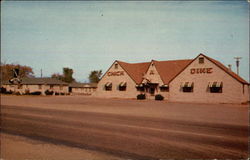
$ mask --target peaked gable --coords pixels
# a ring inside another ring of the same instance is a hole
[[[183,68],[184,68],[193,60],[172,60],[168,61],[154,61],[154,63],[158,72],[159,73],[164,84],[169,84],[169,82],[181,72]]]
[[[207,56],[201,53],[199,55],[188,63],[176,76],[169,81],[169,83],[175,79],[175,77],[176,77],[181,73],[194,61],[201,56],[205,57],[207,59],[214,64],[220,68],[235,79],[241,83],[245,84],[249,84],[248,85],[250,84],[238,75],[232,71],[228,71],[230,70],[224,65],[218,61]]]
[[[208,59],[210,61],[223,70],[238,81],[244,84],[250,84],[238,75],[232,71],[231,71],[224,65],[220,62],[205,55],[201,54],[200,54],[197,58],[201,55]]]
[[[118,63],[127,73],[136,83],[136,84],[140,84],[142,82],[143,76],[146,72],[150,64],[150,62],[138,63],[128,63],[120,61],[117,61]]]

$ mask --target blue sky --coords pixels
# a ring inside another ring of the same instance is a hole
[[[74,69],[74,77],[79,81],[83,82],[88,80],[88,75],[91,70],[98,70],[102,69],[105,72],[115,60],[119,60],[129,62],[143,62],[153,60],[190,59],[195,58],[199,53],[203,53],[208,56],[217,59],[226,65],[231,64],[234,71],[236,70],[235,61],[232,57],[239,56],[243,58],[240,63],[240,75],[245,79],[249,81],[249,8],[247,1],[224,2],[194,1],[188,2],[166,1],[152,2],[148,1],[144,2],[127,1],[123,2],[112,2],[98,1],[94,2],[86,1],[76,1],[72,2],[66,1],[53,2],[38,1],[24,2],[11,1],[7,2],[1,2],[1,61],[7,63],[18,63],[24,65],[32,66],[36,76],[40,76],[40,69],[43,69],[43,76],[49,76],[54,73],[62,73],[62,67],[69,67]]]

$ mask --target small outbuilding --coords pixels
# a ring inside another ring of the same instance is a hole
[[[97,83],[83,83],[73,82],[69,84],[69,93],[73,95],[91,95],[95,92],[97,87]]]

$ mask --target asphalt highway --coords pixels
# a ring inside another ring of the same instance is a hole
[[[227,124],[181,120],[162,118],[128,115],[123,115],[108,113],[89,112],[85,111],[53,109],[8,105],[1,105],[1,131],[8,133],[21,135],[36,139],[47,141],[51,143],[60,144],[88,149],[95,150],[111,154],[128,159],[167,159],[171,158],[178,159],[223,159],[227,158],[232,159],[242,159],[248,157],[248,127],[245,125]]]

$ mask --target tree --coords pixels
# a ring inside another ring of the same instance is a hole
[[[70,83],[76,80],[73,78],[73,72],[74,74],[73,69],[67,68],[68,67],[64,68],[63,69],[63,75],[59,74],[60,73],[55,73],[50,76],[53,78],[55,78],[61,80],[65,82]]]
[[[1,73],[0,78],[2,81],[7,81],[13,78],[14,77],[13,70],[15,69],[19,69],[19,78],[32,77],[34,77],[34,73],[32,68],[28,66],[17,64],[9,64],[1,63],[0,69]]]
[[[99,82],[102,75],[102,70],[96,71],[98,70],[93,70],[95,71],[90,71],[92,72],[88,75],[90,76],[88,77],[90,82],[93,83],[98,83]]]
[[[63,80],[63,75],[60,75],[59,73],[55,73],[51,75],[51,78],[55,78],[59,80]]]
[[[63,81],[67,82],[68,83],[72,83],[70,82],[75,81],[75,79],[73,77],[73,69],[67,68],[63,68]]]

